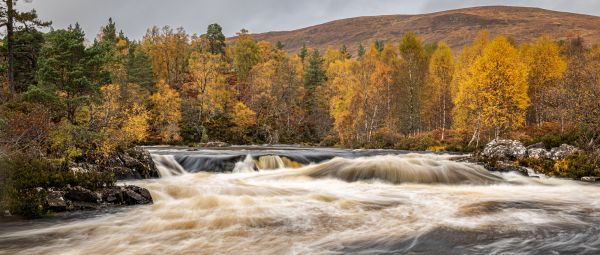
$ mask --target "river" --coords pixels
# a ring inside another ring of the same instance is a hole
[[[154,200],[154,205],[123,208],[105,213],[84,213],[75,216],[0,225],[0,254],[405,254],[600,254],[600,185],[547,177],[533,178],[514,173],[492,173],[480,166],[459,160],[460,155],[454,155],[384,150],[311,149],[293,146],[267,147],[255,146],[189,151],[185,148],[149,147],[163,178],[130,182],[149,189]]]

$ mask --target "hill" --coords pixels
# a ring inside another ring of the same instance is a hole
[[[291,31],[283,31],[254,34],[256,39],[269,41],[273,43],[280,41],[285,44],[287,52],[297,52],[304,43],[309,47],[316,48],[323,50],[329,45],[347,45],[354,53],[360,43],[366,46],[377,40],[397,42],[408,30],[415,32],[426,42],[445,41],[456,51],[466,44],[470,43],[480,29],[488,29],[492,35],[502,34],[508,36],[517,42],[529,41],[543,35],[547,35],[557,40],[565,40],[579,36],[583,37],[588,44],[600,43],[600,17],[588,15],[554,11],[537,8],[501,6],[486,6],[445,11],[427,14],[370,16],[343,19]]]

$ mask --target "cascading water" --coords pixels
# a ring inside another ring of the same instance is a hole
[[[255,171],[254,167],[260,156],[277,154],[244,151],[237,153],[234,173],[217,173],[201,172],[135,183],[149,189],[154,199],[154,205],[137,207],[118,213],[63,223],[0,228],[0,254],[294,254],[600,254],[600,186],[553,178],[530,178],[514,173],[491,173],[472,163],[452,161],[450,156],[427,154],[377,155],[336,154],[337,158],[311,164],[295,169],[288,167],[267,171]]]
[[[235,173],[241,173],[254,172],[255,170],[255,163],[251,155],[247,155],[244,159],[245,160],[236,163],[232,172]]]
[[[172,155],[159,155],[153,154],[152,157],[153,160],[161,177],[169,177],[177,175],[181,175],[185,173],[186,172],[180,164],[176,161],[174,156]]]

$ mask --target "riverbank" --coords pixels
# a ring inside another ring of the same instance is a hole
[[[93,161],[65,164],[57,164],[51,160],[43,158],[32,158],[22,155],[0,162],[4,170],[2,178],[1,197],[2,203],[0,207],[3,216],[10,217],[14,215],[30,218],[36,218],[59,213],[83,210],[97,210],[116,207],[152,203],[153,199],[148,190],[138,186],[117,184],[117,181],[137,179],[158,178],[159,174],[149,153],[141,148],[134,148],[115,154],[105,161]]]

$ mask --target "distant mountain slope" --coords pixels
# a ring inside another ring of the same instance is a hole
[[[478,31],[482,29],[488,29],[492,35],[503,34],[508,36],[519,42],[528,41],[543,35],[547,35],[558,40],[581,36],[589,43],[600,43],[600,17],[587,15],[553,11],[536,8],[500,6],[488,6],[453,10],[419,15],[392,15],[349,18],[291,31],[269,32],[254,35],[256,39],[269,41],[275,43],[279,40],[286,45],[286,50],[290,52],[297,52],[304,42],[309,47],[317,48],[323,50],[329,45],[339,45],[346,44],[354,53],[360,43],[366,46],[371,44],[374,40],[397,41],[408,31],[414,31],[427,42],[445,41],[456,51],[466,44],[470,43]]]

